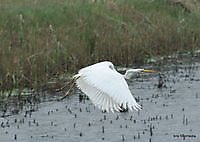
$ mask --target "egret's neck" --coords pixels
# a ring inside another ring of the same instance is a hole
[[[123,76],[125,79],[131,79],[134,75],[134,73],[129,71],[128,69]]]
[[[137,72],[140,72],[144,70],[145,69],[131,69],[127,70],[125,74],[122,76],[126,79],[130,79],[134,76],[135,76]]]

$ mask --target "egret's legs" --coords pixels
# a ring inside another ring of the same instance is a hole
[[[61,97],[61,100],[63,100],[64,98],[66,98],[72,89],[75,86],[76,81],[79,77],[74,78],[62,88],[65,88],[68,84],[72,83],[72,84],[68,90],[63,97]],[[73,83],[72,82],[73,82]]]

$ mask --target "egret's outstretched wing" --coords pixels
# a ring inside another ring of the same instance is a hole
[[[76,81],[77,87],[81,90],[91,99],[94,104],[103,110],[109,111],[110,109],[113,113],[114,110],[118,111],[122,108],[119,107],[122,106],[125,108],[127,107],[131,110],[133,109],[137,110],[141,108],[136,102],[130,91],[126,82],[122,75],[116,71],[108,67],[110,66],[105,66],[100,64],[95,66],[95,65],[84,68],[79,71],[79,73],[74,77],[79,77]]]

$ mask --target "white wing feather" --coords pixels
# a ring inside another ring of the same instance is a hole
[[[108,112],[110,111],[114,112],[114,110],[118,111],[121,110],[120,106],[122,106],[126,109],[127,106],[130,110],[134,109],[136,110],[141,109],[141,106],[137,104],[137,103],[132,95],[126,82],[124,78],[121,74],[114,70],[103,64],[96,64],[91,66],[81,69],[77,75],[75,75],[75,77],[79,77],[76,81],[77,87],[87,95],[97,107]]]

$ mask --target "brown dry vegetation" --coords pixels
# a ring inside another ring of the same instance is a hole
[[[36,0],[32,1],[23,0],[19,1],[9,0],[1,0],[0,11],[0,20],[0,90],[6,90],[16,88],[35,87],[50,80],[62,74],[77,72],[78,69],[89,64],[105,60],[109,60],[118,65],[122,65],[126,66],[134,64],[142,64],[148,58],[195,50],[200,46],[200,18],[199,9],[195,10],[191,13],[187,13],[179,6],[171,5],[161,0],[156,0],[149,2],[142,0],[115,0],[95,2],[87,1],[61,0],[63,1],[49,0],[40,1]]]

